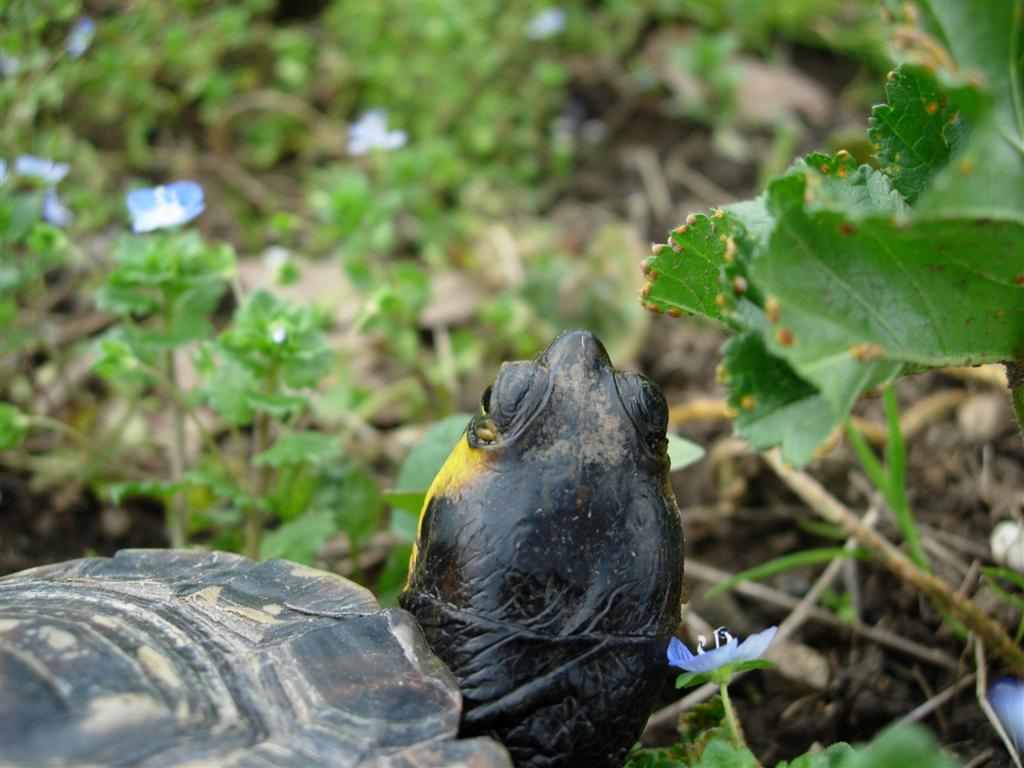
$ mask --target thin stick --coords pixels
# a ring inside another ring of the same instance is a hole
[[[813,510],[826,520],[844,529],[872,552],[878,561],[901,579],[914,586],[933,602],[939,610],[949,612],[978,635],[980,640],[1002,659],[1013,673],[1024,679],[1024,651],[1016,646],[1003,627],[986,614],[971,601],[955,593],[946,583],[915,565],[891,543],[869,528],[813,478],[786,465],[777,448],[763,454],[767,462],[781,479]]]
[[[868,625],[846,622],[831,612],[812,606],[800,607],[801,601],[785,593],[759,583],[743,581],[737,584],[732,590],[748,597],[792,610],[795,614],[798,609],[804,618],[851,631],[884,647],[888,647],[931,664],[955,671],[959,667],[956,659],[937,649],[923,646],[886,630]],[[714,683],[707,683],[693,690],[683,698],[653,713],[647,724],[648,728],[665,726],[674,722],[681,713],[706,700],[718,690]],[[712,583],[719,583],[734,574],[692,559],[686,561],[687,576]],[[790,616],[780,626],[780,634]]]
[[[922,720],[945,704],[963,689],[975,681],[976,675],[972,673],[959,679],[952,685],[936,694],[895,722],[894,727]]]
[[[829,587],[844,568],[845,558],[836,557],[825,569],[805,595],[801,599],[790,614],[779,626],[776,639],[784,639],[791,635],[809,616],[810,610],[817,605],[818,600],[823,592]],[[864,524],[869,527],[873,527],[878,519],[878,513],[876,509],[871,509],[865,517]],[[849,551],[858,548],[858,541],[851,536],[844,544],[844,549]]]
[[[830,611],[812,607],[806,610],[807,616],[815,621],[851,631],[883,646],[891,648],[934,665],[953,670],[957,669],[958,663],[956,659],[940,650],[915,643],[887,630],[869,625],[846,622]],[[732,590],[748,597],[792,610],[799,604],[799,600],[783,592],[755,582],[741,582]],[[716,583],[732,576],[728,572],[692,559],[686,561],[686,571],[689,576],[705,581]]]
[[[1004,364],[1011,397],[1011,402],[1021,436],[1024,438],[1024,361],[1011,361]]]
[[[975,640],[976,683],[976,694],[979,705],[992,726],[999,736],[1015,764],[1017,768],[1023,768],[1020,757],[1008,734],[987,699],[987,668],[983,644]]]

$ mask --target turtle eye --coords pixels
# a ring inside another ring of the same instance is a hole
[[[472,443],[485,444],[495,443],[515,433],[534,416],[545,398],[547,377],[544,370],[532,362],[515,362],[503,364],[492,386],[486,389],[481,398],[481,410],[472,423],[471,427]]]
[[[642,377],[641,390],[641,399],[643,409],[650,420],[649,424],[651,431],[656,433],[663,438],[667,430],[668,422],[668,408],[664,397],[657,386],[646,377]]]
[[[501,429],[505,429],[523,415],[522,410],[529,408],[532,401],[531,391],[535,391],[534,382],[536,378],[537,368],[532,362],[515,362],[503,364],[488,397],[487,395],[488,406],[487,410]]]
[[[630,372],[619,373],[620,398],[642,437],[649,447],[656,452],[663,453],[667,448],[668,407],[664,397],[657,386],[645,376]]]

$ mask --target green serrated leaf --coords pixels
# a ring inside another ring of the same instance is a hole
[[[889,177],[864,165],[859,166],[847,152],[841,152],[834,156],[815,152],[802,159],[797,160],[787,174],[771,183],[767,195],[767,205],[776,218],[785,206],[800,205],[809,213],[832,211],[841,213],[846,221],[855,222],[865,218],[888,215],[897,216],[905,213],[907,208],[901,196],[893,187]]]
[[[250,294],[236,312],[231,326],[220,335],[219,342],[223,351],[251,370],[256,376],[263,378],[273,373],[278,376],[289,386],[296,388],[311,386],[327,373],[331,363],[332,351],[311,308],[280,299],[264,289],[260,289]]]
[[[307,565],[313,565],[316,554],[336,530],[334,515],[329,509],[314,509],[298,517],[283,523],[276,529],[265,533],[261,540],[260,551],[260,559],[280,558]]]
[[[1008,125],[1016,121],[1014,100],[1020,98],[1022,41],[1024,37],[1020,14],[1020,3],[1015,0],[987,0],[983,11],[969,3],[950,3],[943,0],[922,0],[920,4],[923,24],[947,50],[953,65],[953,71],[942,71],[943,75],[960,78],[968,82],[977,82],[991,95],[996,106]],[[947,63],[941,60],[934,63],[941,66]]]
[[[752,278],[775,301],[774,332],[766,339],[771,352],[789,362],[799,376],[819,388],[834,416],[843,416],[864,389],[888,382],[907,365],[928,367],[993,362],[1012,357],[1024,338],[1024,286],[1018,282],[1024,268],[1024,232],[1012,224],[990,222],[980,238],[974,221],[949,221],[906,224],[886,217],[864,219],[853,224],[848,217],[831,210],[808,211],[806,174],[793,174],[769,187],[769,204],[778,222],[766,253],[751,265]]]
[[[311,431],[298,431],[281,435],[268,450],[254,456],[252,460],[254,464],[278,467],[306,463],[313,466],[320,466],[339,458],[341,454],[341,444],[337,437]]]
[[[824,442],[838,422],[831,414],[824,399],[813,386],[799,377],[785,361],[769,353],[760,334],[753,330],[733,337],[723,346],[724,364],[729,390],[728,403],[738,413],[734,423],[737,434],[758,449],[765,449],[781,444],[783,456],[790,463],[801,465],[811,460],[817,447]]]
[[[1024,223],[1024,98],[1021,53],[1024,48],[1024,26],[1020,22],[1020,4],[1014,0],[989,0],[981,13],[973,4],[925,0],[920,3],[922,29],[915,29],[904,55],[935,72],[951,106],[968,115],[973,126],[965,146],[936,174],[932,188],[923,192],[916,206],[921,217],[930,219],[963,217]]]
[[[774,225],[774,220],[768,210],[766,196],[762,195],[754,199],[742,201],[723,206],[722,210],[731,217],[734,227],[741,223],[748,237],[754,245],[761,246],[767,243]]]
[[[151,314],[157,312],[160,307],[160,299],[155,293],[147,294],[133,287],[107,285],[99,288],[95,295],[95,302],[99,308],[111,311],[118,315],[125,316],[135,314]]]
[[[654,246],[654,253],[643,262],[644,271],[650,280],[641,294],[646,307],[656,311],[677,314],[685,312],[699,314],[712,319],[721,320],[721,312],[716,300],[719,293],[720,274],[725,261],[728,247],[723,228],[719,225],[724,219],[701,214],[691,216],[688,223],[671,232],[669,244]]]
[[[937,172],[947,164],[952,153],[963,145],[970,127],[959,105],[951,102],[948,91],[940,86],[934,76],[918,68],[901,65],[887,76],[885,89],[887,104],[874,106],[867,135],[879,148],[875,155],[884,173],[890,177],[894,186],[909,203],[913,204]]]
[[[1010,135],[994,113],[988,112],[972,130],[969,142],[936,177],[932,186],[921,197],[916,207],[920,219],[956,219],[972,221],[997,221],[1014,223],[1019,237],[1024,225],[1024,134]]]
[[[229,358],[220,362],[213,370],[204,390],[210,406],[230,425],[241,426],[251,423],[253,416],[253,410],[247,396],[257,387],[255,378],[249,370],[236,361]]]
[[[150,382],[153,376],[141,367],[140,354],[143,350],[137,350],[126,328],[114,328],[105,336],[100,338],[97,344],[97,358],[93,364],[93,370],[100,376],[107,379],[132,380],[139,382]]]
[[[20,444],[28,433],[29,423],[29,418],[14,405],[5,402],[0,404],[0,450],[9,450]]]
[[[679,470],[699,461],[704,456],[705,452],[701,446],[677,435],[669,433],[668,438],[668,454],[672,471]]]

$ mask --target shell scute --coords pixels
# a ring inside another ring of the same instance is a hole
[[[260,564],[226,553],[141,550],[41,567],[0,579],[0,601],[4,605],[0,673],[0,699],[20,702],[0,717],[0,738],[9,764],[145,766],[231,765],[244,766],[398,766],[391,756],[414,752],[419,743],[455,744],[461,700],[453,677],[430,650],[411,617],[399,609],[382,610],[370,592],[344,579],[280,560]],[[475,756],[473,765],[506,768],[511,764],[497,744],[479,742],[479,748],[460,746],[452,754]]]

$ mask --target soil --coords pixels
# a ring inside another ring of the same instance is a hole
[[[973,682],[975,658],[934,608],[910,587],[874,563],[854,560],[834,589],[840,593],[855,586],[858,620],[923,648],[941,652],[954,663],[948,667],[873,641],[858,631],[812,619],[801,624],[786,652],[807,657],[804,675],[771,670],[753,672],[735,685],[733,695],[751,746],[765,765],[800,754],[814,744],[864,741],[941,692],[963,683],[955,694],[922,719],[942,743],[974,768],[1002,768],[1012,763],[977,705]],[[923,527],[937,573],[1014,627],[1016,620],[979,581],[976,566],[991,564],[987,541],[996,521],[1020,514],[1024,481],[1024,444],[1014,427],[1001,387],[940,372],[900,380],[896,389],[904,410],[939,392],[961,392],[959,405],[934,415],[908,440],[908,490],[913,509]],[[637,146],[653,152],[663,169],[671,156],[737,200],[756,193],[757,162],[724,159],[712,149],[710,130],[683,117],[667,114],[604,83],[580,81],[573,88],[593,118],[606,120],[610,132],[558,197],[557,202],[597,203],[620,216],[631,217],[646,239],[660,239],[690,211],[714,205],[705,186],[667,175],[662,179],[673,203],[667,212],[650,201],[651,190],[629,159]],[[678,424],[680,433],[707,448],[708,458],[672,476],[687,532],[687,561],[733,573],[799,550],[838,545],[807,524],[814,517],[757,455],[735,445],[728,422],[710,418]],[[161,504],[136,498],[115,511],[82,485],[40,488],[29,469],[6,465],[0,477],[0,570],[4,573],[85,554],[110,555],[122,547],[166,547]],[[638,366],[662,386],[671,406],[725,395],[714,375],[722,334],[699,320],[654,318]],[[691,598],[686,612],[742,635],[782,622],[791,610],[735,591],[709,602],[702,596],[711,584],[687,573]],[[808,468],[836,497],[860,514],[878,501],[850,449],[841,443]],[[836,55],[796,47],[787,52],[791,66],[835,95],[862,74],[860,65]],[[827,146],[828,136],[852,125],[864,127],[864,105],[833,110],[826,124],[803,123],[797,151]],[[824,566],[792,570],[765,580],[765,585],[797,601],[810,588]],[[666,724],[649,729],[644,740],[649,746],[674,741],[674,718]],[[864,418],[882,424],[880,402],[866,399],[856,409]],[[770,145],[770,133],[753,129],[747,133],[755,156]],[[877,527],[898,542],[897,526],[884,510]],[[640,221],[628,201],[638,193],[648,204]],[[697,632],[687,620],[679,634],[691,644]],[[665,706],[679,698],[666,677]],[[998,663],[989,659],[989,675],[998,675]]]

